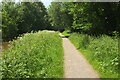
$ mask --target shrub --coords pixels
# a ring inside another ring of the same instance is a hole
[[[2,70],[3,74],[3,78],[59,78],[63,77],[63,55],[62,40],[58,35],[58,33],[54,32],[42,31],[41,31],[34,33],[30,33],[24,34],[24,36],[23,37],[19,37],[18,39],[13,41],[11,46],[8,50],[4,50],[3,53],[3,59],[2,57],[3,63]]]
[[[65,30],[62,34],[67,37],[69,37],[71,32],[70,30]]]

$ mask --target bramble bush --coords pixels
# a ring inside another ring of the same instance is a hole
[[[2,59],[3,61],[2,66],[2,70],[3,78],[62,78],[63,76],[63,55],[62,40],[59,36],[57,32],[49,31],[38,31],[40,32],[32,33],[27,33],[23,35],[25,36],[20,37],[16,40],[12,41],[11,47],[7,50],[4,50],[3,53]]]

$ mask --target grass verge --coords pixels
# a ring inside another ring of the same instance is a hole
[[[111,37],[104,35],[103,35],[99,37],[95,37],[83,34],[72,33],[69,38],[72,43],[76,46],[78,50],[82,52],[83,54],[92,65],[95,70],[99,73],[101,78],[118,78],[118,70],[119,72],[118,66],[119,62],[118,64],[118,38],[116,37]]]
[[[25,36],[21,37],[20,37],[16,40],[12,42],[11,46],[8,50],[4,50],[3,53],[2,62],[2,70],[3,78],[62,78],[63,76],[63,55],[62,40],[59,36],[57,32],[44,31],[40,31],[35,33],[28,33],[23,35]]]

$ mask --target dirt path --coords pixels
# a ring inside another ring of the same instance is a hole
[[[63,41],[64,55],[64,77],[67,78],[99,78],[98,74],[96,73],[92,67],[87,61],[81,53],[77,50],[76,49],[72,43],[66,38],[62,35],[60,34],[62,37]]]

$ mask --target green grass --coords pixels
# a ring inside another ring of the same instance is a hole
[[[57,32],[49,31],[41,31],[34,33],[28,33],[23,35],[25,36],[21,37],[20,37],[16,40],[12,42],[12,46],[7,50],[4,50],[3,53],[3,59],[2,57],[3,62],[2,64],[3,78],[63,78],[63,72],[64,74],[63,67],[63,55],[62,40],[59,36]]]
[[[93,67],[99,74],[101,78],[118,78],[118,70],[119,72],[118,65],[118,38],[116,37],[110,37],[105,35],[99,36],[101,37],[96,37],[90,36],[83,34],[72,33],[69,38],[72,43],[76,46],[79,51],[83,53],[83,54],[87,59]]]

